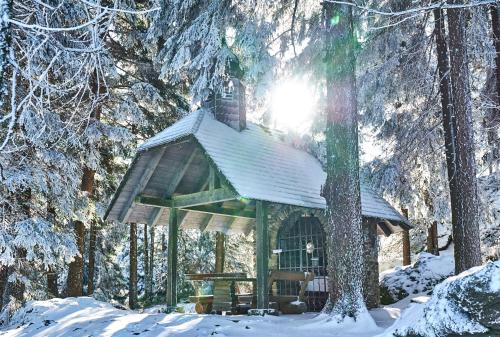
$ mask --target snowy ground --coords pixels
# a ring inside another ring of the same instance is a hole
[[[0,330],[0,337],[14,337],[27,336],[31,337],[54,336],[89,337],[103,336],[116,337],[134,336],[205,337],[209,336],[228,337],[260,336],[271,337],[296,337],[300,336],[315,337],[367,337],[371,336],[384,337],[392,337],[394,332],[416,332],[428,336],[440,336],[442,332],[483,332],[487,330],[486,326],[498,330],[500,326],[500,310],[496,309],[500,303],[500,261],[492,262],[446,279],[434,288],[433,295],[429,298],[429,286],[422,287],[418,280],[429,282],[447,273],[447,268],[452,261],[446,253],[439,257],[431,257],[424,254],[409,268],[398,268],[382,276],[408,289],[408,296],[393,304],[364,313],[357,322],[347,320],[341,325],[325,316],[312,313],[300,315],[264,316],[235,316],[201,315],[191,313],[192,305],[184,305],[185,313],[163,314],[160,307],[150,308],[143,312],[118,309],[110,304],[87,297],[32,301],[14,315],[9,326]],[[471,304],[475,312],[469,311]]]
[[[186,314],[141,313],[134,311],[116,309],[108,303],[100,302],[88,297],[79,298],[55,299],[48,301],[37,301],[31,302],[14,317],[10,327],[0,331],[0,336],[4,337],[27,336],[33,337],[50,336],[70,336],[74,337],[93,336],[110,336],[114,337],[135,336],[168,336],[174,337],[181,336],[185,337],[206,336],[268,336],[277,337],[312,336],[316,337],[329,336],[341,336],[345,337],[354,336],[374,336],[382,333],[400,316],[401,310],[411,302],[408,298],[391,306],[374,310],[370,312],[377,325],[372,324],[368,321],[361,324],[347,324],[341,327],[334,322],[328,322],[321,315],[310,313],[298,315],[267,316],[263,317],[251,316],[229,316]]]

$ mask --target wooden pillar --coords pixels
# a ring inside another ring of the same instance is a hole
[[[137,307],[137,223],[130,223],[130,246],[129,259],[130,263],[129,272],[129,306],[132,310]]]
[[[166,288],[167,290],[167,306],[175,307],[177,303],[177,256],[178,234],[178,209],[172,207],[170,210],[169,222],[168,241],[168,261],[167,284]]]
[[[269,305],[268,282],[268,255],[269,251],[268,242],[268,233],[267,202],[257,200],[256,203],[256,263],[257,267],[256,271],[257,275],[257,309],[267,309]]]
[[[434,221],[428,229],[427,244],[427,252],[428,252],[434,255],[439,256],[438,238],[437,225],[437,221]]]
[[[215,272],[218,273],[223,273],[224,269],[225,253],[225,234],[221,232],[216,232],[216,253],[215,268]]]
[[[404,229],[402,234],[403,248],[403,265],[410,265],[411,263],[411,256],[410,243],[409,230],[405,229]],[[408,219],[408,209],[402,208],[401,210],[404,216]]]

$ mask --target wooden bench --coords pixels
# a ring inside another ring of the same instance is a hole
[[[270,302],[276,302],[279,310],[283,313],[287,314],[298,313],[302,313],[306,311],[307,307],[304,302],[305,296],[305,292],[310,281],[314,280],[315,276],[312,272],[285,271],[275,270],[270,273],[268,283],[268,287],[272,293],[272,286],[275,281],[296,281],[301,283],[298,296],[290,295],[275,295],[271,294],[269,298]]]
[[[229,311],[235,313],[239,304],[235,284],[237,282],[251,282],[255,284],[256,280],[255,278],[247,278],[245,273],[207,273],[203,274],[186,274],[186,279],[193,281],[214,281],[213,295],[192,296],[189,297],[190,302],[196,303],[195,308],[196,312],[200,314],[202,313],[221,312],[227,312]]]

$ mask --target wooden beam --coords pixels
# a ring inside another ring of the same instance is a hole
[[[178,213],[178,227],[181,228],[182,228],[183,223],[188,213],[187,211],[183,211],[179,210]]]
[[[209,190],[214,190],[215,188],[215,171],[213,167],[209,163],[209,169],[208,182]]]
[[[244,218],[255,219],[256,213],[255,211],[248,211],[235,209],[231,209],[220,207],[208,205],[204,205],[200,206],[196,206],[183,208],[185,210],[202,213],[211,214],[215,214],[233,217],[240,218]]]
[[[234,192],[227,188],[219,188],[209,191],[203,191],[195,193],[181,195],[175,196],[172,199],[174,206],[180,208],[184,208],[215,203],[231,200],[237,199],[238,195]]]
[[[167,186],[163,195],[165,198],[169,197],[174,193],[189,167],[199,151],[200,150],[196,147],[191,154],[187,160],[182,166],[182,167],[175,175],[170,181]],[[149,222],[153,226],[157,224],[162,215],[163,210],[160,208],[154,210]]]
[[[165,151],[165,147],[164,147],[155,154],[152,160],[148,164],[145,168],[141,177],[138,183],[130,195],[128,199],[124,205],[120,214],[118,218],[119,222],[126,222],[132,211],[134,199],[137,194],[142,192],[146,186],[160,161]]]
[[[268,309],[269,304],[268,281],[268,256],[269,252],[268,241],[268,216],[267,203],[263,201],[257,200],[256,203],[256,262],[257,266],[256,270],[257,276],[257,309]]]
[[[213,218],[213,216],[214,215],[210,214],[209,215],[208,214],[200,224],[199,229],[202,233],[205,230],[210,223]]]
[[[142,195],[137,195],[134,202],[137,204],[143,205],[152,206],[156,207],[160,209],[167,208],[171,208],[173,203],[172,204],[172,200],[168,199],[161,198]]]
[[[169,199],[142,195],[138,195],[135,199],[136,203],[144,205],[153,206],[159,208],[168,208],[172,207],[179,208],[186,208],[222,202],[235,199],[239,196],[229,189],[221,188],[210,191],[205,191],[175,196]]]
[[[224,233],[228,233],[227,232],[232,226],[237,219],[236,217],[232,217],[229,221],[230,222],[226,223],[220,231]]]
[[[389,237],[392,233],[392,232],[388,224],[384,221],[385,222],[380,222],[379,221],[378,226],[382,231],[386,237]]]
[[[178,210],[173,207],[170,211],[169,221],[168,242],[168,260],[167,283],[166,287],[167,291],[167,305],[171,307],[175,307],[177,303],[177,255],[178,233]]]

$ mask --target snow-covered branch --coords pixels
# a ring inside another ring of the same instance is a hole
[[[461,4],[451,4],[444,1],[424,6],[415,7],[400,11],[386,11],[359,4],[355,2],[348,1],[332,0],[324,0],[324,2],[351,6],[371,14],[376,14],[384,16],[398,16],[409,15],[419,13],[427,12],[431,11],[435,9],[448,9],[471,8],[481,6],[497,4],[497,0],[485,0],[473,1],[469,3]]]

